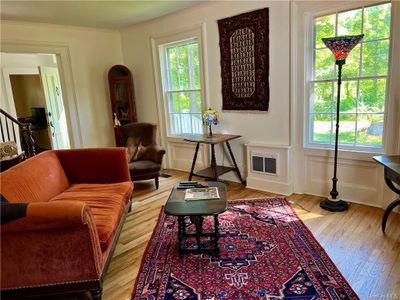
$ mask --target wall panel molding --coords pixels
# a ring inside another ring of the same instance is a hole
[[[170,168],[171,168],[188,172],[191,168],[192,163],[195,151],[196,145],[195,143],[190,143],[182,141],[168,141],[167,146],[167,150],[170,154]],[[207,145],[200,145],[195,167],[195,171],[208,167],[208,156]]]
[[[373,160],[369,161],[346,158],[342,158],[338,160],[338,185],[339,197],[344,200],[351,202],[363,204],[378,207],[383,207],[383,170]],[[332,187],[333,167],[333,158],[319,155],[305,155],[305,193],[322,196],[328,196]]]

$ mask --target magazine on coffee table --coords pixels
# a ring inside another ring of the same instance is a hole
[[[197,188],[187,189],[185,192],[185,197],[184,199],[188,201],[202,200],[206,200],[219,199],[220,197],[219,198],[218,188],[216,187],[208,187],[204,188]]]

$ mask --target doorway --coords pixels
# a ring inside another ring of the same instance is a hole
[[[53,54],[31,54],[9,53],[1,53],[2,59],[2,75],[4,79],[5,89],[8,104],[15,113],[18,120],[24,123],[31,123],[35,142],[36,153],[50,149],[70,149],[70,137],[67,126],[65,109],[58,68],[57,60],[57,56]]]

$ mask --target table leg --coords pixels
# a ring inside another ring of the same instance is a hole
[[[217,174],[217,167],[215,153],[215,145],[213,144],[211,144],[211,166],[213,174],[213,180],[218,181]]]
[[[199,250],[201,247],[201,240],[200,240],[202,232],[203,220],[204,218],[201,216],[191,216],[190,218],[192,222],[195,226],[196,230],[196,240],[198,248]]]
[[[226,143],[229,153],[231,157],[232,161],[235,171],[236,172],[239,179],[244,186],[246,183],[246,181],[242,179],[240,172],[240,171],[235,160],[235,158],[231,149],[229,141],[226,141]]]
[[[178,216],[178,238],[179,256],[182,257],[183,255],[184,240],[183,235],[184,217],[180,216]]]
[[[214,226],[215,240],[214,238],[215,252],[218,257],[220,252],[219,245],[219,224],[218,215],[214,215]]]
[[[400,198],[391,203],[385,210],[382,222],[382,231],[385,232],[387,220],[391,211],[397,206],[400,205]],[[393,183],[391,179],[386,176],[384,178],[387,185],[392,191],[400,195],[400,191]],[[385,172],[386,174],[386,169]]]
[[[382,222],[382,232],[385,232],[387,220],[391,211],[395,208],[395,207],[400,205],[400,198],[394,201],[390,204],[389,205],[386,209],[384,213],[383,219]]]
[[[195,166],[197,158],[199,148],[200,144],[201,143],[197,143],[194,156],[193,159],[191,169],[189,176],[189,179],[187,180],[191,181],[192,179]]]

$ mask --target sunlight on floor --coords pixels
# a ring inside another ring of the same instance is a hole
[[[301,211],[297,211],[296,209],[296,211],[299,216],[304,222],[304,220],[308,220],[318,218],[323,217],[323,215],[309,212]]]

